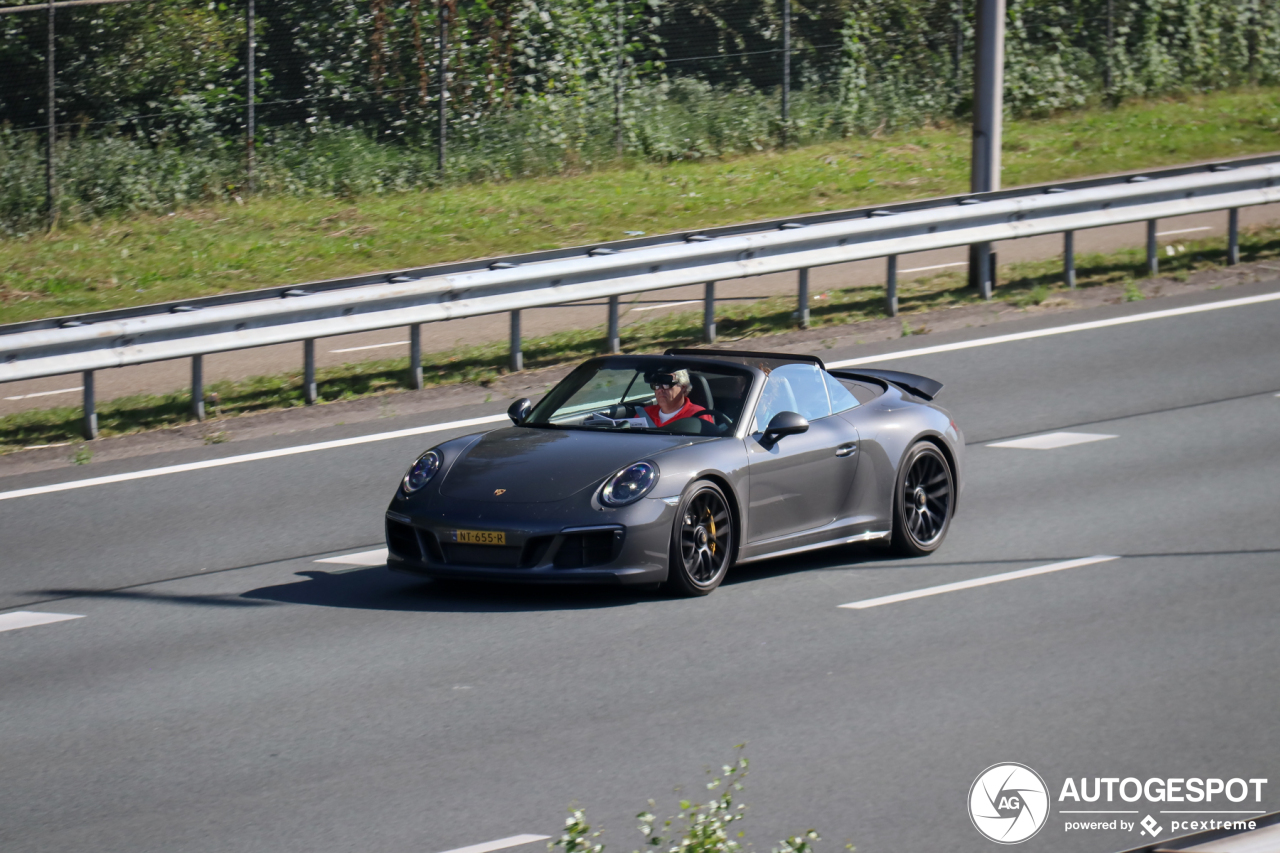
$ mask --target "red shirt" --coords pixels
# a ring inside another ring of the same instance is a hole
[[[687,399],[685,405],[673,415],[663,421],[659,405],[655,405],[643,407],[643,410],[653,424],[658,427],[664,426],[679,419],[694,416],[699,412],[705,411],[704,407],[696,404]],[[701,415],[700,418],[714,424],[714,417],[710,415]]]

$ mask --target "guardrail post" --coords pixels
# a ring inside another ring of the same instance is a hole
[[[991,251],[991,243],[978,243],[970,246],[969,271],[971,286],[975,285],[979,288],[982,299],[989,301],[992,297],[996,253]]]
[[[423,374],[421,356],[421,324],[410,325],[410,359],[411,383],[414,390],[421,390],[423,386]]]
[[[608,298],[607,335],[608,353],[615,354],[620,352],[619,315],[619,297],[615,295]]]
[[[1159,264],[1157,248],[1157,220],[1147,220],[1147,271],[1148,275],[1153,276],[1157,275],[1159,270]]]
[[[193,415],[197,421],[202,421],[205,417],[203,376],[203,356],[198,354],[192,357],[191,368],[192,379],[191,383],[192,411]]]
[[[1228,215],[1228,250],[1227,261],[1228,265],[1236,265],[1240,262],[1239,241],[1239,212],[1238,208],[1230,208]]]
[[[715,282],[706,282],[705,287],[704,310],[704,320],[703,333],[705,342],[714,343],[716,339],[715,306]]]
[[[1064,279],[1067,286],[1073,289],[1076,287],[1076,274],[1074,254],[1074,231],[1067,231],[1063,233],[1064,245]]]
[[[517,309],[510,312],[510,370],[517,373],[523,369],[522,338],[521,329],[521,311]]]
[[[798,271],[798,308],[797,315],[799,328],[808,328],[810,323],[809,292],[809,269],[803,268]]]
[[[886,308],[889,316],[894,317],[898,315],[897,270],[897,255],[889,255],[886,260]]]
[[[304,397],[307,405],[314,405],[318,398],[315,370],[315,339],[306,339],[304,343]]]
[[[95,405],[94,370],[85,370],[82,378],[83,392],[83,408],[84,416],[82,433],[87,440],[94,440],[98,434],[98,423]]]

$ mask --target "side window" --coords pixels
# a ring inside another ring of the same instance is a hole
[[[766,381],[756,410],[753,428],[753,432],[762,432],[774,416],[783,411],[794,411],[811,421],[831,414],[822,371],[812,364],[787,364],[773,370]]]
[[[861,403],[839,380],[823,370],[822,374],[830,399],[833,413],[839,413],[857,407]]]

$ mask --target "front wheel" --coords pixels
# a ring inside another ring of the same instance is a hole
[[[923,556],[933,552],[940,546],[948,531],[954,504],[954,479],[947,461],[937,446],[927,441],[922,441],[913,446],[906,455],[901,466],[894,500],[892,546],[894,551],[904,556]]]
[[[684,596],[699,596],[709,594],[721,583],[732,561],[734,542],[733,520],[724,493],[713,483],[703,480],[694,483],[681,501],[673,528],[666,587],[670,592]]]

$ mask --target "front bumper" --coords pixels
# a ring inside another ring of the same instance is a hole
[[[571,505],[573,500],[542,504],[515,504],[429,501],[420,502],[397,497],[385,514],[389,569],[435,578],[548,583],[646,584],[666,580],[670,537],[676,508],[659,499],[645,498],[626,508],[603,511]],[[506,544],[502,546],[460,544],[454,541],[453,532],[459,529],[503,532]]]

